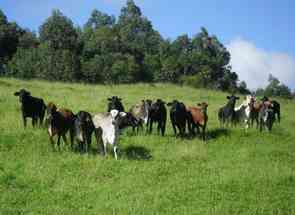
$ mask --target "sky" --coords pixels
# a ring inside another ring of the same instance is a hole
[[[233,70],[238,73],[240,80],[245,80],[249,88],[254,89],[260,87],[264,87],[267,83],[269,73],[273,74],[277,78],[292,89],[295,89],[295,0],[249,0],[245,1],[229,0],[174,0],[134,0],[137,5],[141,8],[143,15],[147,17],[152,23],[155,29],[160,32],[163,37],[173,39],[182,34],[187,34],[190,36],[197,34],[202,26],[206,27],[210,34],[216,35],[223,44],[227,47],[231,54],[231,63]],[[120,9],[126,4],[126,0],[0,0],[0,8],[6,15],[10,21],[14,21],[22,26],[38,32],[38,27],[50,16],[53,9],[59,9],[77,25],[82,26],[88,19],[93,9],[97,9],[101,11],[117,17],[120,13]]]

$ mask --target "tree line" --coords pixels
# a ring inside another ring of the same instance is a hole
[[[215,35],[210,35],[206,28],[202,27],[199,32],[191,38],[186,34],[178,36],[175,40],[164,39],[153,27],[152,23],[143,15],[140,8],[131,0],[127,0],[126,4],[122,9],[118,18],[94,9],[83,27],[75,26],[72,21],[58,10],[53,10],[51,16],[47,18],[39,28],[38,34],[22,28],[15,23],[8,21],[4,13],[0,9],[0,74],[25,79],[37,78],[51,80],[111,84],[145,82],[170,82],[191,85],[195,87],[205,87],[233,92],[250,93],[245,82],[239,82],[238,76],[229,65],[230,59],[230,53]]]

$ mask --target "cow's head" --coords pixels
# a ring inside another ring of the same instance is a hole
[[[14,93],[14,95],[19,97],[19,101],[22,102],[26,99],[26,97],[31,95],[31,93],[30,92],[25,90],[26,89],[22,89]]]
[[[119,111],[124,111],[124,109],[123,105],[121,101],[122,101],[122,99],[116,96],[113,96],[107,99],[109,101],[108,106],[108,112],[109,112],[114,109],[118,110]]]
[[[200,103],[196,104],[199,106],[202,111],[203,112],[205,112],[203,113],[207,112],[207,110],[208,104],[205,102]]]
[[[112,123],[114,124],[118,122],[118,118],[119,119],[126,116],[126,113],[124,112],[119,112],[118,110],[114,109],[110,111],[111,119],[112,119]]]
[[[57,110],[57,108],[55,104],[51,102],[49,102],[46,109],[47,111],[47,119],[49,123],[50,123],[53,117],[53,115]]]
[[[228,105],[232,106],[233,107],[234,107],[237,100],[239,100],[239,97],[235,96],[236,95],[233,95],[225,97],[230,101],[228,101]]]
[[[261,99],[262,103],[263,102],[269,101],[269,98],[267,96],[263,96]]]
[[[127,112],[125,116],[121,115],[118,119],[118,124],[120,129],[128,126],[136,127],[137,126],[139,122],[138,121],[131,113]],[[125,113],[126,112],[122,112],[120,113]]]
[[[162,100],[161,99],[157,99],[155,103],[152,104],[151,109],[156,112],[157,112],[164,106],[165,106],[166,103]]]

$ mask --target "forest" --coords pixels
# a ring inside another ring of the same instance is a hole
[[[51,81],[79,82],[88,83],[111,84],[146,82],[168,82],[189,85],[199,88],[207,88],[243,94],[250,93],[245,82],[240,80],[237,74],[232,69],[230,65],[230,53],[214,34],[210,34],[204,26],[191,38],[186,34],[178,36],[175,40],[163,38],[148,19],[142,14],[141,10],[132,0],[128,0],[126,4],[121,10],[119,17],[107,14],[96,9],[92,11],[87,22],[82,26],[75,26],[71,19],[58,10],[53,10],[51,16],[44,21],[36,32],[20,27],[16,22],[9,22],[4,13],[0,9],[0,75],[25,79],[43,79]],[[278,79],[277,87],[287,90],[287,96],[291,95],[290,91],[284,84],[281,88]],[[264,93],[263,89],[259,89],[259,94]]]

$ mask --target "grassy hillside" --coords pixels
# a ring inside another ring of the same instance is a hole
[[[294,102],[280,100],[282,108],[282,121],[280,125],[276,124],[272,133],[260,133],[255,128],[246,132],[241,128],[231,128],[225,131],[218,128],[217,109],[226,102],[226,94],[213,91],[195,89],[167,84],[150,85],[146,84],[111,86],[54,83],[39,81],[23,81],[1,78],[0,83],[0,214],[80,214],[226,214],[295,214],[295,131]],[[127,108],[145,98],[155,99],[160,97],[167,102],[173,99],[179,99],[189,106],[201,101],[207,101],[209,105],[208,110],[209,120],[208,124],[209,134],[208,145],[198,139],[188,140],[173,137],[170,121],[167,125],[167,135],[163,137],[156,135],[156,128],[153,135],[140,134],[136,136],[128,129],[120,136],[119,151],[119,158],[117,162],[109,152],[106,159],[96,153],[97,147],[93,139],[91,154],[82,154],[72,151],[65,145],[60,152],[51,150],[45,128],[32,129],[30,121],[27,130],[23,128],[18,100],[12,93],[21,88],[26,88],[35,96],[44,98],[46,102],[52,101],[60,106],[70,108],[75,112],[85,110],[94,113],[106,110],[107,96],[120,95]]]

